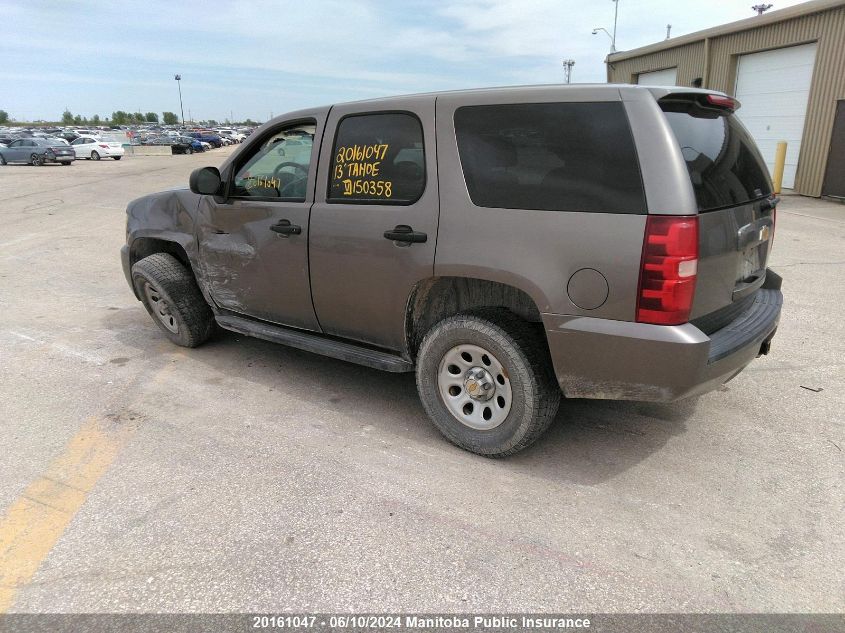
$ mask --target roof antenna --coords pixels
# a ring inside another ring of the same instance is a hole
[[[758,15],[762,15],[766,11],[772,8],[773,4],[760,4],[750,7],[755,11],[756,11]]]
[[[667,24],[666,27],[666,40],[670,39],[670,34],[672,26],[671,24]]]

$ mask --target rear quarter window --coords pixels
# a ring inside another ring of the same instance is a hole
[[[553,103],[465,106],[456,110],[454,120],[459,153],[469,196],[477,207],[607,213],[644,214],[647,208],[635,146],[623,104],[619,102],[592,102],[588,103]]]

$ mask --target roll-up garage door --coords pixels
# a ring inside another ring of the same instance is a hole
[[[649,72],[640,73],[637,78],[637,83],[641,85],[652,86],[675,86],[677,82],[677,67]]]
[[[773,169],[776,146],[780,140],[788,143],[783,182],[784,188],[793,188],[796,174],[817,45],[813,43],[740,56],[737,65],[735,95],[742,105],[736,114],[749,130],[761,151],[770,171]]]

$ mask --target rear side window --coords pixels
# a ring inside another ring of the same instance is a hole
[[[340,121],[335,139],[329,184],[328,201],[333,202],[368,204],[411,204],[421,197],[425,186],[425,171],[423,135],[421,124],[415,116],[405,113],[384,113],[348,116]]]
[[[469,195],[476,206],[498,208],[585,212],[642,214],[646,212],[646,202],[634,143],[623,105],[619,102],[561,103],[516,104],[460,107],[455,114],[455,127],[459,152]]]
[[[661,106],[681,148],[693,187],[699,211],[704,212],[743,204],[772,194],[772,186],[765,163],[749,133],[734,115],[711,108],[702,107],[694,101],[661,101]]]

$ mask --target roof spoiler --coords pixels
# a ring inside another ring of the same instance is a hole
[[[741,107],[740,101],[722,93],[706,92],[668,92],[665,96],[659,97],[658,102],[665,111],[685,111],[696,110],[716,111],[722,114],[731,114]]]

